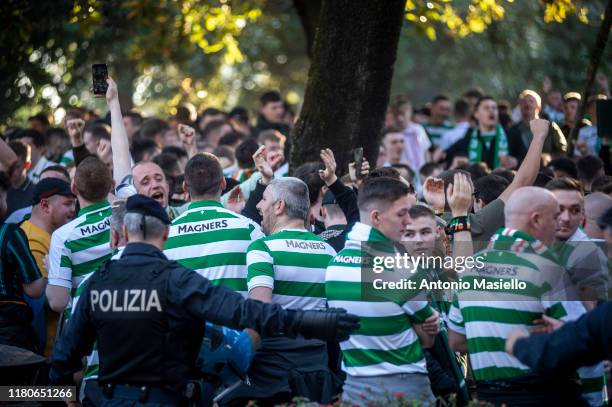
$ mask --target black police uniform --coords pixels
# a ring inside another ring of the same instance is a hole
[[[184,403],[183,392],[189,378],[195,377],[195,361],[202,340],[204,320],[236,329],[252,328],[264,337],[282,333],[292,336],[301,333],[305,336],[328,338],[336,334],[347,339],[350,332],[358,327],[357,317],[343,313],[284,310],[279,306],[251,300],[244,300],[240,294],[221,286],[215,286],[195,272],[167,259],[158,247],[145,243],[128,243],[119,260],[109,261],[91,276],[85,285],[77,306],[54,348],[50,378],[53,383],[69,383],[73,372],[81,369],[81,358],[91,352],[94,342],[97,341],[100,367],[99,382],[105,395],[103,405],[140,405],[176,405]],[[152,213],[146,205],[154,205],[147,201],[145,207],[133,210],[168,221],[159,203]],[[130,211],[131,196],[126,205],[126,211]]]

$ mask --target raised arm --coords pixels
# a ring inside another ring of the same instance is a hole
[[[512,182],[503,192],[499,197],[502,201],[506,202],[512,193],[519,188],[532,185],[536,178],[539,171],[543,146],[549,131],[550,122],[543,119],[535,119],[530,121],[530,127],[533,134],[533,138],[526,155]]]
[[[453,184],[449,184],[447,188],[448,203],[452,213],[453,218],[449,224],[449,231],[452,235],[452,255],[454,259],[471,257],[474,253],[472,238],[470,229],[465,226],[465,222],[469,223],[468,216],[469,209],[471,205],[473,189],[472,185],[465,174],[457,172],[454,176],[454,180]],[[456,277],[456,274],[450,277]]]
[[[195,129],[191,127],[184,124],[178,124],[178,131],[179,137],[188,155],[188,158],[191,158],[198,153],[196,142],[196,133]]]
[[[107,80],[108,84],[106,95],[107,102],[111,116],[111,142],[113,170],[113,177],[117,186],[126,176],[131,175],[131,159],[129,149],[129,142],[123,121],[118,95],[117,85],[110,76]]]

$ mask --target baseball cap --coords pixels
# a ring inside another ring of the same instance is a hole
[[[126,203],[126,213],[138,213],[147,216],[151,216],[157,218],[165,224],[170,226],[171,221],[163,207],[158,202],[151,198],[140,194],[129,196]]]
[[[58,178],[49,177],[41,180],[37,183],[33,191],[32,205],[37,205],[42,199],[46,199],[54,195],[60,195],[70,197],[74,197],[70,188],[70,184],[63,180]]]

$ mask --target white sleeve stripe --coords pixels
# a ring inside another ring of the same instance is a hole
[[[60,278],[49,278],[48,281],[48,285],[59,286],[64,287],[70,289],[72,288],[72,282],[73,281]]]
[[[256,287],[266,287],[272,289],[274,288],[274,279],[268,276],[255,276],[249,280],[247,284],[248,288],[249,291]]]
[[[268,252],[259,250],[251,250],[247,252],[247,266],[251,264],[263,262],[273,264],[274,262],[273,258],[271,256]]]

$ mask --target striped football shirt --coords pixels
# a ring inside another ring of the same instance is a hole
[[[247,284],[249,291],[256,287],[267,287],[272,289],[272,302],[280,305],[284,308],[309,309],[324,308],[326,304],[325,293],[325,274],[327,265],[336,253],[334,249],[320,237],[303,229],[286,229],[279,232],[257,240],[250,244],[247,253]]]
[[[60,159],[59,164],[65,167],[71,166],[74,162],[74,156],[73,151],[74,150],[70,149],[64,153]]]
[[[77,218],[58,229],[52,235],[49,254],[49,284],[64,287],[70,289],[71,300],[65,311],[65,317],[69,318],[73,309],[77,306],[80,295],[84,287],[84,283],[106,260],[110,259],[112,252],[110,245],[110,226],[111,206],[107,200],[102,200],[80,210]],[[87,366],[84,373],[84,379],[97,378],[98,368],[97,346],[94,346],[94,351],[87,357]]]
[[[455,128],[449,123],[446,122],[441,125],[433,125],[425,124],[424,127],[426,131],[429,136],[431,141],[434,146],[439,146],[442,139],[445,133]]]
[[[564,271],[551,255],[544,244],[519,231],[503,228],[493,236],[489,248],[479,253],[484,264],[484,268],[467,270],[459,279],[463,282],[470,282],[470,289],[457,290],[448,318],[449,329],[466,336],[470,361],[476,380],[497,380],[530,374],[530,369],[505,351],[505,341],[511,331],[518,329],[526,330],[534,325],[533,321],[545,314],[558,319],[566,319],[585,310],[581,304],[562,300],[566,297],[564,287]],[[525,283],[526,289],[513,288],[499,289],[492,287],[475,287],[475,281],[494,283],[514,280]],[[502,246],[493,244],[500,236],[513,238]]]
[[[381,232],[362,223],[357,223],[348,234],[345,248],[334,257],[328,266],[326,273],[326,293],[329,307],[345,309],[361,318],[359,330],[353,333],[348,340],[340,343],[343,354],[343,370],[348,374],[354,376],[378,376],[401,373],[427,373],[424,355],[418,338],[412,327],[412,323],[421,323],[434,312],[429,306],[424,293],[409,289],[393,290],[376,290],[376,296],[367,294],[368,290],[372,294],[371,283],[363,278],[373,271],[365,266],[371,258],[369,253],[362,248],[364,242],[382,242],[390,247],[389,255],[395,255],[392,244]],[[403,273],[403,270],[394,269],[376,275],[381,277],[385,273],[400,273],[407,279],[414,278],[417,274]]]
[[[257,224],[250,219],[224,208],[218,201],[205,200],[190,203],[187,210],[174,220],[170,228],[169,237],[165,244],[164,254],[171,260],[175,260],[185,267],[192,269],[216,285],[223,285],[241,293],[246,297],[247,291],[246,276],[247,278],[246,255],[248,246],[255,240],[265,236]]]

